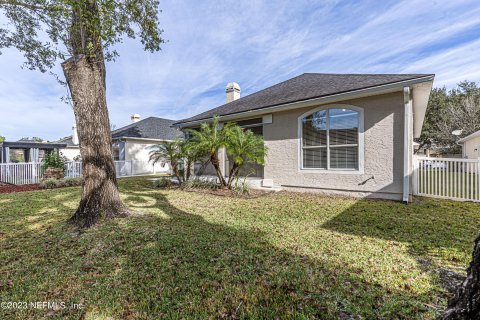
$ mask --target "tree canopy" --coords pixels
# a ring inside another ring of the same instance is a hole
[[[46,140],[40,137],[35,137],[35,136],[33,137],[23,137],[18,141],[28,141],[41,142],[46,141]]]
[[[37,69],[44,72],[52,68],[60,59],[65,81],[56,78],[69,88],[69,98],[74,112],[81,149],[83,179],[81,200],[78,209],[69,221],[81,227],[89,227],[101,217],[127,216],[131,212],[121,199],[119,194],[113,155],[111,132],[106,95],[106,72],[105,61],[113,60],[118,54],[113,46],[127,38],[139,38],[146,51],[158,51],[163,40],[158,22],[158,0],[0,0],[0,10],[10,23],[0,26],[0,48],[15,48],[22,52],[26,59],[25,66],[33,70]]]
[[[64,60],[71,56],[82,54],[90,58],[103,58],[97,55],[102,52],[106,61],[113,60],[119,53],[114,49],[114,45],[122,41],[125,36],[131,38],[139,38],[145,50],[153,52],[160,50],[162,30],[158,26],[158,0],[16,0],[0,0],[0,8],[10,22],[7,26],[0,26],[0,49],[13,47],[21,51],[26,59],[25,64],[29,69],[37,69],[44,72],[53,67],[58,59]],[[90,10],[92,6],[96,7],[95,11]],[[92,11],[99,14],[92,15]]]
[[[434,88],[431,93],[423,128],[421,136],[418,141],[422,147],[436,147],[441,152],[453,153],[459,151],[460,147],[457,143],[458,139],[466,136],[476,131],[480,130],[480,86],[474,82],[465,81],[458,84],[456,88],[447,91],[446,87],[440,88]],[[456,130],[461,130],[461,136],[456,136],[451,133]]]

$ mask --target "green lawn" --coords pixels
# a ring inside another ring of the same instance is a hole
[[[237,318],[350,319],[432,319],[445,307],[449,294],[441,287],[437,271],[441,267],[462,273],[468,263],[473,239],[480,230],[480,205],[476,204],[418,198],[411,206],[389,201],[358,200],[281,192],[254,199],[239,199],[175,190],[157,190],[149,188],[150,182],[138,177],[120,181],[122,194],[128,205],[139,213],[128,218],[105,221],[80,234],[64,223],[75,209],[79,196],[77,188],[0,195],[0,301],[32,302],[43,301],[66,302],[67,308],[41,309],[0,309],[0,319],[62,318],[81,319]],[[83,304],[82,310],[69,308],[72,303]]]

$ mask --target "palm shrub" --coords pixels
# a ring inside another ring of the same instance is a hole
[[[205,158],[205,152],[202,148],[198,148],[194,141],[190,139],[182,142],[180,146],[181,150],[181,154],[185,161],[185,171],[184,180],[189,181],[190,179],[192,168],[195,162],[204,158]]]
[[[240,171],[246,164],[257,164],[264,165],[267,148],[265,147],[263,137],[255,134],[250,130],[245,130],[237,125],[231,125],[226,131],[226,148],[227,154],[233,159],[233,164],[229,172],[229,175],[227,185],[231,190],[233,181],[237,179]]]
[[[220,126],[218,117],[214,117],[212,123],[203,123],[199,129],[200,130],[188,130],[190,137],[190,142],[198,152],[206,157],[208,157],[215,170],[221,186],[226,188],[227,184],[224,178],[220,166],[220,161],[218,155],[219,150],[226,145],[227,132],[231,127],[230,125]]]
[[[170,164],[170,165],[175,176],[181,184],[183,180],[180,174],[178,166],[178,162],[182,159],[182,152],[181,148],[182,140],[176,139],[172,141],[163,141],[162,143],[154,145],[150,148],[152,149],[149,153],[149,158],[154,164],[160,161],[164,161]]]

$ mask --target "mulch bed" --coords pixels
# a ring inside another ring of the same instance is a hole
[[[34,184],[16,185],[1,183],[0,184],[0,194],[3,193],[10,193],[21,192],[39,190],[41,189],[39,184]]]
[[[191,192],[209,194],[219,196],[227,197],[242,198],[249,199],[256,198],[271,194],[273,193],[273,191],[269,191],[257,190],[256,189],[250,190],[248,194],[239,194],[235,193],[230,190],[226,189],[218,189],[214,190],[210,189],[194,188],[183,188],[185,189],[180,189],[186,192]]]

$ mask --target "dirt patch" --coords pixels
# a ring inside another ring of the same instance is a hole
[[[34,184],[16,185],[1,183],[0,184],[0,194],[3,193],[12,193],[29,191],[40,190],[41,188],[39,184]]]
[[[459,286],[462,284],[466,277],[454,272],[444,268],[439,268],[439,269],[435,271],[438,273],[441,285],[451,294],[455,294]]]
[[[422,270],[426,272],[432,271],[438,274],[440,283],[443,288],[447,290],[451,294],[455,294],[459,285],[462,284],[466,277],[453,271],[447,269],[442,267],[434,269],[431,262],[427,260],[423,259],[416,259],[419,263]]]

